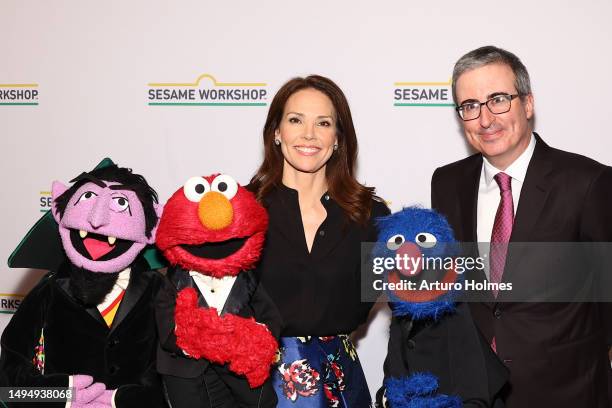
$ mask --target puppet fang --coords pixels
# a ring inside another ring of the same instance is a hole
[[[98,234],[80,230],[71,230],[71,242],[76,251],[83,256],[94,261],[106,261],[117,257],[124,253],[132,246],[133,242],[128,240],[118,239],[115,237]]]

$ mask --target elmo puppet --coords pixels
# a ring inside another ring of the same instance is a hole
[[[252,194],[227,175],[214,175],[206,177],[191,177],[166,203],[155,242],[171,265],[168,273],[169,283],[159,303],[159,325],[162,343],[158,358],[158,368],[163,375],[170,401],[173,406],[220,406],[235,407],[275,406],[276,400],[268,380],[271,364],[275,361],[278,345],[274,334],[278,335],[280,318],[272,302],[257,282],[252,270],[259,258],[263,245],[268,223],[267,213]]]

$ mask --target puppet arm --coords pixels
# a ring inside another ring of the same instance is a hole
[[[112,398],[110,393],[103,395],[99,398],[99,402],[103,402],[114,401],[113,408],[142,407],[161,408],[166,406],[162,391],[163,387],[155,367],[157,362],[152,361],[138,384],[130,384],[124,385],[113,391]]]
[[[215,308],[199,308],[197,304],[197,294],[194,288],[185,288],[178,293],[175,319],[176,323],[176,334],[178,346],[195,358],[205,358],[210,361],[219,364],[229,363],[229,369],[238,374],[245,375],[252,389],[263,384],[269,375],[271,364],[275,361],[278,344],[271,332],[265,325],[259,323],[253,318],[246,318],[230,314],[219,317]]]
[[[232,351],[229,363],[230,370],[236,373],[245,375],[251,388],[255,388],[261,386],[268,378],[270,374],[270,367],[275,362],[277,357],[278,343],[268,328],[263,324],[259,323],[253,318],[244,318],[239,316],[228,314],[224,318],[230,321],[234,329]]]
[[[36,367],[33,361],[44,323],[45,311],[52,289],[51,285],[54,274],[50,273],[45,275],[23,300],[20,306],[3,332],[1,340],[0,371],[4,373],[8,385],[13,386],[48,387],[69,387],[69,374],[43,374]]]
[[[461,408],[463,405],[460,398],[456,396],[450,396],[436,393],[438,386],[438,381],[434,375],[423,373],[415,373],[409,377],[401,378],[388,378],[385,382],[385,389],[386,405],[392,408],[423,408],[427,407],[434,408]]]
[[[269,329],[273,336],[277,339],[279,338],[282,326],[282,318],[276,305],[268,295],[264,287],[259,283],[251,299],[251,305],[253,308],[256,321],[264,324]]]
[[[168,278],[164,277],[158,293],[156,297],[155,312],[160,344],[162,349],[170,353],[175,353],[179,355],[184,353],[177,345],[177,341],[175,333],[175,314],[177,291]]]

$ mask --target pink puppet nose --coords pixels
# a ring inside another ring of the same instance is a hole
[[[422,255],[420,248],[415,244],[411,242],[406,242],[398,249],[396,253],[400,255],[404,268],[400,269],[401,274],[408,277],[412,276],[417,275],[421,272],[423,266],[421,257]]]
[[[110,197],[103,195],[98,197],[88,217],[88,221],[93,228],[96,229],[104,226],[108,224],[110,220],[109,203],[110,205]]]

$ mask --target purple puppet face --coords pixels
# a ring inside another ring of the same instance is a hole
[[[155,228],[147,238],[145,216],[143,206],[135,192],[126,188],[122,189],[118,182],[102,182],[105,186],[92,182],[85,183],[69,198],[64,213],[60,215],[55,202],[68,188],[59,181],[52,184],[53,216],[58,224],[63,247],[70,261],[77,266],[95,272],[113,273],[121,271],[130,265],[147,244],[153,243],[155,239]],[[162,211],[155,205],[155,209],[158,214]]]

